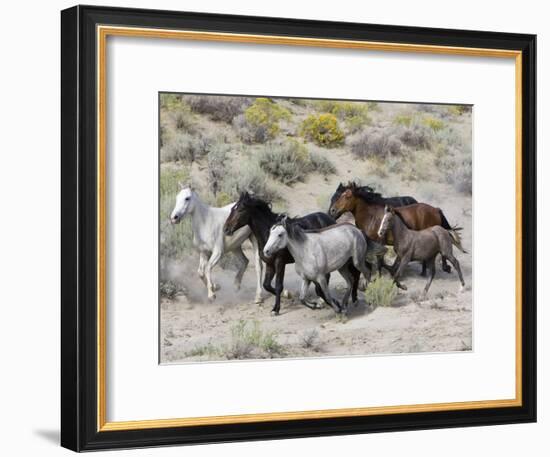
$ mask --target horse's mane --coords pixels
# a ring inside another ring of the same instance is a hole
[[[254,196],[247,192],[242,192],[238,200],[247,207],[257,209],[262,212],[269,214],[274,214],[271,208],[271,204],[259,198]]]
[[[290,239],[301,242],[305,241],[305,234],[306,232],[300,225],[296,220],[298,218],[292,218],[285,215],[280,215],[278,221],[274,225],[274,227],[278,225],[283,226],[287,232]]]
[[[350,181],[345,187],[344,189],[349,189],[352,191],[353,195],[360,198],[367,203],[385,205],[385,200],[381,193],[375,192],[373,188],[369,186],[359,186],[356,182]]]

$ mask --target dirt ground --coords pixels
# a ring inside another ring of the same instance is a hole
[[[419,300],[426,279],[420,276],[420,263],[410,263],[402,280],[408,291],[400,291],[392,306],[375,308],[365,305],[363,293],[359,292],[360,303],[346,317],[338,316],[328,307],[316,310],[306,308],[293,298],[282,298],[280,316],[269,315],[275,298],[264,291],[265,302],[260,306],[254,304],[255,272],[251,261],[243,279],[241,290],[236,292],[233,285],[234,271],[218,267],[214,268],[215,280],[221,286],[215,302],[210,303],[196,271],[198,260],[190,257],[177,274],[186,286],[186,294],[177,296],[174,300],[163,299],[161,303],[161,328],[160,339],[162,363],[178,363],[202,360],[224,360],[238,356],[230,350],[235,338],[231,333],[240,321],[258,326],[264,334],[273,336],[281,347],[274,351],[254,350],[244,358],[293,357],[316,357],[377,354],[464,351],[472,350],[472,282],[471,197],[454,193],[446,186],[433,183],[429,187],[429,202],[442,207],[451,224],[459,223],[462,227],[463,245],[469,254],[463,254],[455,248],[454,252],[460,263],[466,284],[466,290],[459,294],[459,280],[454,270],[449,274],[442,272],[438,258],[436,274],[426,300]],[[353,173],[354,165],[346,154],[342,154],[341,160],[335,161],[339,169],[338,175],[328,179],[312,175],[307,182],[296,184],[292,190],[296,198],[287,198],[291,202],[299,202],[299,208],[289,208],[289,214],[303,214],[321,209],[325,202],[319,202],[319,195],[325,195],[326,202],[342,177]],[[293,265],[287,265],[284,286],[293,296],[297,295],[300,282]],[[331,287],[341,298],[343,281],[337,272],[331,276]],[[399,182],[392,183],[386,178],[384,184],[398,188],[400,193],[407,193],[405,188],[399,189]],[[252,251],[248,246],[244,254],[252,260]],[[422,189],[415,189],[419,200],[423,200]],[[313,299],[314,290],[312,286],[310,292]]]
[[[161,304],[161,361],[165,363],[226,359],[232,342],[231,330],[239,321],[258,322],[264,332],[273,333],[284,349],[274,356],[297,357],[432,352],[465,351],[472,349],[471,268],[463,260],[462,265],[467,287],[464,292],[458,293],[459,284],[454,273],[445,274],[439,268],[426,301],[419,301],[418,297],[425,280],[419,276],[420,264],[411,264],[404,280],[409,290],[400,292],[392,307],[378,307],[366,306],[362,298],[357,307],[351,309],[347,317],[338,316],[328,307],[311,311],[293,298],[282,298],[280,316],[271,316],[270,312],[274,299],[270,296],[259,306],[253,303],[254,291],[254,269],[247,270],[241,291],[235,293],[229,271],[218,271],[217,277],[221,286],[218,296],[225,296],[224,303],[209,303],[202,288],[188,298],[182,295],[173,300],[164,300]],[[285,283],[291,293],[297,292],[299,281],[293,266],[289,266]],[[340,297],[342,281],[335,273],[331,282]],[[194,272],[189,279],[200,281]],[[269,357],[269,354],[261,354],[256,357]]]

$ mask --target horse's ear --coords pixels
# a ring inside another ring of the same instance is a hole
[[[340,182],[338,186],[337,190],[342,190],[344,187],[342,182]]]
[[[391,210],[390,206],[386,204],[385,207],[385,212],[390,212]]]
[[[179,181],[178,184],[179,190],[181,190],[185,188],[185,184],[183,182]]]

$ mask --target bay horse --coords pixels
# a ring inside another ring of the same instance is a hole
[[[378,230],[384,214],[385,202],[377,193],[366,192],[355,183],[350,182],[340,196],[331,206],[330,215],[337,218],[347,210],[353,214],[357,225],[369,238],[384,244],[393,245],[391,233],[384,237],[380,237]],[[460,227],[451,227],[442,210],[424,203],[416,203],[410,205],[402,206],[394,209],[411,229],[420,230],[437,225],[449,231],[454,244],[462,250],[461,239],[459,233]],[[448,273],[452,270],[446,262],[445,258],[442,258],[442,269]],[[393,274],[394,268],[379,262],[379,270],[382,265]],[[426,265],[423,264],[422,275],[426,273]]]
[[[254,255],[256,275],[256,288],[255,303],[262,303],[261,291],[262,265],[260,257],[260,250],[257,241],[249,227],[244,227],[230,236],[224,235],[223,226],[230,213],[233,203],[220,208],[212,207],[201,201],[198,195],[191,187],[180,184],[180,190],[176,197],[175,205],[170,217],[171,224],[179,224],[183,218],[188,215],[192,220],[191,224],[193,233],[193,243],[199,252],[199,261],[198,274],[207,287],[208,299],[212,301],[216,298],[215,290],[219,288],[214,282],[212,276],[212,270],[226,252],[233,252],[239,264],[238,270],[234,281],[236,288],[240,288],[243,275],[249,262],[242,249],[243,242],[248,239],[252,243]]]
[[[353,275],[349,267],[350,259],[355,268],[363,274],[368,285],[371,273],[366,263],[367,241],[365,236],[356,226],[346,223],[338,224],[316,230],[304,230],[299,224],[293,223],[285,217],[270,229],[269,237],[263,249],[264,255],[268,257],[281,250],[287,248],[295,260],[296,271],[302,279],[300,298],[303,304],[311,281],[318,284],[321,288],[325,297],[336,313],[347,312],[349,297],[357,290],[358,280]],[[338,270],[347,283],[347,288],[342,301],[342,305],[331,295],[326,278],[329,273]]]
[[[229,236],[247,225],[252,231],[259,244],[260,255],[266,266],[265,275],[263,285],[266,290],[275,295],[275,302],[271,315],[278,315],[280,311],[280,303],[284,285],[285,265],[294,263],[294,259],[288,249],[283,249],[271,256],[267,256],[262,252],[267,241],[271,227],[283,216],[272,211],[270,204],[259,198],[253,196],[247,192],[242,192],[238,200],[233,206],[224,226],[224,233]],[[337,223],[334,219],[325,213],[318,212],[289,220],[305,229],[315,229],[326,227]],[[321,288],[316,284],[316,291],[318,296],[328,303]],[[354,271],[354,275],[358,278],[360,272]],[[316,307],[308,303],[304,303],[311,308]],[[272,282],[275,276],[275,286],[273,289]]]
[[[390,205],[393,207],[399,207],[408,205],[418,203],[416,199],[411,196],[405,196],[383,197],[380,193],[376,193],[371,186],[361,186],[359,188],[364,195],[370,194],[372,197],[376,197],[386,204]],[[336,202],[343,192],[349,188],[350,184],[346,186],[342,183],[340,183],[330,200],[330,205],[328,211],[329,214],[331,214],[332,206]]]
[[[399,277],[409,262],[415,260],[425,262],[429,270],[428,279],[423,292],[426,296],[435,274],[435,259],[438,254],[452,263],[457,273],[461,284],[460,291],[462,291],[465,284],[459,262],[453,255],[453,240],[450,232],[439,225],[434,226],[417,231],[409,228],[402,215],[390,206],[385,206],[384,213],[378,232],[382,239],[388,231],[392,233],[394,248],[397,255],[397,269],[393,277],[394,281],[398,287],[406,290],[406,287],[399,283]],[[459,245],[460,251],[467,253]]]

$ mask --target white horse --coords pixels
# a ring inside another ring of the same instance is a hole
[[[285,217],[271,228],[268,240],[264,247],[263,253],[268,257],[286,246],[295,260],[295,268],[302,281],[300,296],[301,303],[306,304],[305,299],[310,283],[314,282],[320,286],[327,301],[336,312],[341,312],[342,308],[338,301],[331,296],[326,279],[327,274],[338,270],[345,280],[348,287],[342,300],[345,311],[353,287],[355,294],[359,277],[354,280],[354,275],[350,268],[349,259],[353,261],[353,266],[362,273],[368,283],[370,276],[370,271],[365,261],[367,246],[367,242],[363,233],[355,226],[347,223],[339,224],[316,230],[304,230],[299,225],[288,223]]]
[[[239,268],[235,277],[235,287],[239,289],[243,275],[249,262],[242,249],[242,243],[249,238],[253,247],[257,280],[255,302],[258,304],[262,302],[262,266],[258,244],[249,227],[245,226],[236,231],[233,235],[229,236],[224,235],[223,228],[225,222],[230,213],[233,203],[220,208],[210,206],[202,202],[190,186],[184,186],[180,184],[181,189],[176,198],[175,206],[170,216],[172,224],[177,224],[188,214],[192,219],[193,243],[199,251],[199,263],[198,274],[206,285],[209,300],[214,300],[216,296],[215,291],[219,288],[212,280],[212,269],[226,252],[233,252],[239,264]]]

